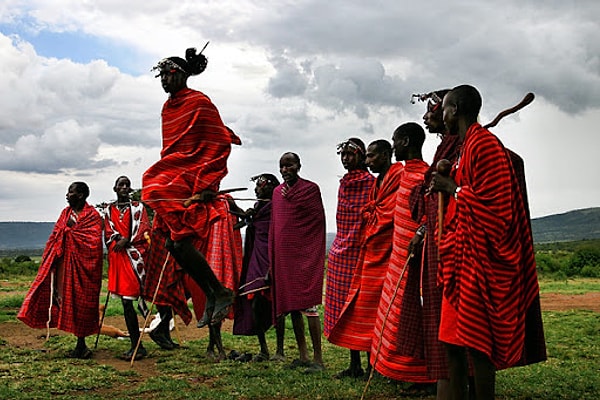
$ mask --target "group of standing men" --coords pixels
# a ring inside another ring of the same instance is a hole
[[[350,349],[350,367],[336,376],[364,376],[359,352],[368,353],[368,367],[390,378],[415,383],[436,383],[439,399],[464,399],[470,390],[478,399],[493,399],[495,370],[545,360],[545,350],[526,193],[522,171],[522,161],[477,121],[482,99],[476,89],[466,84],[453,89],[429,93],[424,125],[442,138],[431,167],[423,159],[421,151],[426,135],[418,123],[404,123],[393,132],[392,143],[379,139],[366,147],[360,139],[352,138],[337,147],[346,173],[339,183],[336,238],[329,252],[325,301],[324,334],[333,343]],[[296,153],[284,153],[279,162],[282,184],[270,173],[254,177],[258,201],[252,209],[243,212],[220,189],[232,145],[242,141],[223,123],[215,106],[203,93],[187,88],[187,78],[205,71],[207,59],[189,48],[185,58],[171,57],[161,60],[155,68],[169,97],[162,109],[162,156],[143,176],[142,199],[155,213],[151,229],[142,204],[130,200],[131,183],[127,177],[118,178],[114,188],[118,200],[106,209],[104,220],[86,201],[90,189],[83,182],[72,183],[66,196],[70,206],[63,211],[46,246],[40,271],[19,313],[19,319],[36,328],[55,326],[78,336],[77,346],[69,356],[81,358],[92,356],[84,338],[98,331],[98,299],[101,286],[103,225],[109,256],[109,291],[121,297],[133,347],[123,356],[131,360],[140,331],[132,301],[140,296],[154,301],[162,320],[150,337],[161,347],[171,349],[177,346],[170,337],[168,325],[174,310],[188,324],[191,318],[177,270],[192,280],[207,297],[200,325],[219,326],[234,303],[254,316],[244,325],[244,314],[235,320],[234,332],[258,334],[262,359],[269,356],[263,333],[276,320],[278,357],[283,357],[283,318],[290,313],[300,356],[290,366],[306,368],[307,372],[323,370],[320,317],[315,306],[322,302],[325,249],[325,218],[319,186],[299,176],[300,158]],[[236,213],[249,223],[243,260],[232,231]],[[314,352],[311,361],[304,335],[304,315],[307,319]],[[436,171],[436,163],[444,158],[452,165],[448,176]],[[141,345],[135,357],[147,354]]]
[[[421,96],[429,102],[423,119],[428,130],[442,137],[431,167],[422,160],[421,149],[425,136],[423,129],[415,123],[404,123],[393,132],[393,147],[376,140],[365,149],[360,139],[352,138],[337,147],[342,163],[348,172],[340,181],[337,215],[337,236],[329,252],[325,312],[325,334],[331,343],[350,349],[350,366],[336,377],[358,377],[366,374],[361,365],[360,352],[367,352],[368,368],[392,379],[419,384],[437,383],[437,399],[494,399],[496,370],[543,361],[546,355],[523,166],[521,158],[503,146],[500,140],[477,122],[482,102],[479,92],[472,86],[462,85],[450,90],[441,90]],[[378,176],[375,180],[365,169],[365,163]],[[439,167],[443,162],[450,167],[447,174]],[[391,163],[392,148],[397,162]]]

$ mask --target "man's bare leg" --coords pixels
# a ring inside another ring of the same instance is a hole
[[[468,399],[468,367],[466,351],[464,347],[448,344],[446,344],[446,348],[448,357],[449,373],[449,398],[453,400],[464,400]]]
[[[280,315],[282,316],[277,317],[275,325],[276,335],[276,351],[270,361],[285,361],[284,346],[285,324],[285,315]]]
[[[298,311],[292,311],[291,314],[293,329],[297,344],[299,352],[299,358],[301,362],[309,363],[309,361],[307,345],[305,335],[305,331],[303,318],[302,314]]]
[[[495,368],[490,359],[483,353],[473,349],[469,349],[469,353],[473,362],[475,389],[475,393],[477,400],[494,400],[495,396]]]
[[[318,316],[308,316],[307,318],[309,330],[313,347],[313,361],[321,365],[325,365],[322,358],[321,330],[320,317]]]
[[[436,400],[452,400],[450,396],[449,381],[448,379],[439,379],[437,382],[436,396]]]

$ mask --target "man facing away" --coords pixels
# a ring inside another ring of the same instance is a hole
[[[46,245],[38,273],[16,317],[32,328],[56,328],[74,334],[77,338],[76,348],[66,355],[71,358],[89,358],[93,355],[85,342],[85,337],[97,333],[99,329],[99,300],[102,278],[103,250],[102,241],[102,218],[93,206],[89,205],[86,200],[90,193],[88,185],[83,182],[75,182],[70,185],[66,196],[69,206],[64,209],[56,223]]]
[[[366,149],[362,140],[358,138],[351,138],[337,145],[342,165],[348,171],[340,180],[336,218],[336,236],[329,251],[327,266],[324,319],[324,334],[327,338],[331,330],[336,323],[346,299],[359,256],[361,240],[362,210],[368,201],[370,193],[375,182],[375,177],[368,172],[365,162],[366,156]],[[348,368],[336,374],[335,378],[352,377],[358,377],[364,374],[361,364],[360,352],[350,349],[350,364]]]
[[[460,137],[462,145],[458,160],[453,166],[449,178],[437,173],[432,178],[431,189],[447,195],[449,201],[448,210],[443,223],[443,234],[440,246],[440,270],[443,292],[439,338],[447,347],[450,377],[450,391],[453,399],[467,399],[468,356],[473,366],[476,398],[480,400],[494,399],[496,370],[521,364],[529,348],[528,336],[543,338],[541,321],[530,314],[539,312],[539,292],[531,231],[526,203],[510,154],[496,136],[476,122],[482,102],[479,92],[473,86],[461,85],[453,89],[444,98],[442,107],[444,123],[449,132]],[[545,359],[545,350],[536,361]]]

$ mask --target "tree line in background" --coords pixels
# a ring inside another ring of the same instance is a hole
[[[582,241],[535,244],[537,268],[540,277],[558,280],[576,277],[600,278],[600,240],[586,240]],[[6,251],[0,252],[0,277],[20,275],[36,275],[39,265],[39,250],[29,252],[22,250]]]

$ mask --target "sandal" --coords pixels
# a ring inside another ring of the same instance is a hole
[[[269,360],[269,355],[261,352],[262,353],[259,353],[255,356],[253,357],[252,361],[255,362],[264,362]]]
[[[147,350],[142,346],[141,345],[138,349],[137,354],[136,352],[135,361],[140,360],[147,356]],[[131,361],[135,350],[136,349],[132,348],[131,349],[121,355],[120,359],[127,361]]]
[[[213,325],[217,324],[227,317],[234,302],[235,295],[233,291],[229,289],[225,288],[225,293],[221,296],[215,299],[214,311],[213,311],[211,319],[211,324]]]
[[[300,367],[308,367],[312,364],[311,363],[310,361],[303,361],[299,359],[296,359],[286,366],[286,369],[296,369]]]
[[[92,356],[92,351],[88,348],[87,347],[80,349],[76,348],[67,353],[66,356],[67,358],[86,359],[90,359]]]
[[[160,347],[163,349],[168,350],[172,350],[176,347],[174,342],[172,342],[172,340],[162,333],[158,332],[154,330],[149,333],[150,338]]]
[[[365,371],[361,368],[356,369],[348,368],[342,371],[341,371],[333,376],[334,379],[340,379],[348,377],[355,378],[362,377],[365,373]]]
[[[321,372],[325,370],[325,366],[322,364],[314,362],[311,362],[303,372],[305,373],[303,374],[309,374],[317,372]]]

